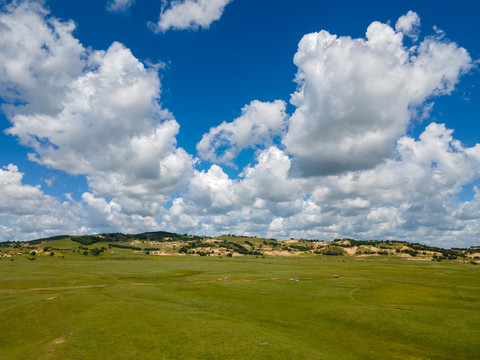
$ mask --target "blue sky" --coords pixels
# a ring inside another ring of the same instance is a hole
[[[478,61],[480,57],[478,9],[476,2],[463,0],[452,5],[430,1],[397,3],[376,1],[358,2],[212,0],[159,1],[161,0],[1,1],[0,28],[0,100],[2,104],[0,144],[0,241],[21,240],[64,233],[129,232],[164,230],[210,235],[229,233],[285,238],[334,239],[342,236],[363,239],[401,239],[448,247],[477,245],[480,231],[480,162],[479,127],[480,99]]]

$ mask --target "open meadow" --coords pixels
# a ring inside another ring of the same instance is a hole
[[[479,359],[480,350],[480,266],[450,261],[437,262],[409,260],[385,256],[353,258],[339,256],[291,257],[262,257],[249,256],[229,258],[189,256],[150,256],[120,249],[98,257],[69,253],[62,256],[37,256],[34,262],[26,256],[0,259],[0,359],[344,359]]]

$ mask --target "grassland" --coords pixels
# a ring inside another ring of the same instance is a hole
[[[0,258],[0,359],[326,359],[479,359],[480,350],[480,267],[457,261],[414,261],[392,256],[349,257],[345,256],[255,257],[148,256],[143,252],[113,248],[98,257],[71,251],[71,239],[55,241],[56,250],[53,256],[38,256],[20,255],[13,258]]]

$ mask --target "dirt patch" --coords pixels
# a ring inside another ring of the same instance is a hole
[[[299,254],[299,252],[287,251],[278,251],[274,250],[276,251],[265,251],[264,255],[277,256],[295,256]]]
[[[209,239],[202,241],[206,243],[210,243],[214,244],[222,241],[219,240],[217,239],[212,238],[214,239]]]
[[[349,248],[344,248],[344,251],[349,255],[355,255],[356,252],[358,247],[351,247]]]
[[[62,343],[66,342],[67,338],[65,335],[63,336],[58,338],[52,341],[51,344],[56,345],[62,344]]]

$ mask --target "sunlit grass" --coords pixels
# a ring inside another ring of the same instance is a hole
[[[391,257],[368,259],[320,256],[313,258],[257,258],[161,257],[133,256],[131,251],[120,252],[103,257],[84,256],[78,253],[66,254],[65,258],[44,256],[30,262],[26,257],[0,260],[0,358],[15,359],[247,359],[477,359],[480,352],[480,275],[478,267],[468,264],[409,261]],[[297,276],[300,281],[290,281]]]

